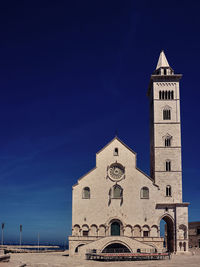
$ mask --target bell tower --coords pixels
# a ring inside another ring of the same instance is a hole
[[[167,202],[182,203],[182,174],[181,151],[181,132],[180,109],[180,104],[179,83],[182,76],[181,74],[174,74],[174,70],[170,66],[166,58],[164,51],[161,51],[158,61],[156,69],[151,76],[148,92],[148,96],[150,101],[150,168],[151,176],[160,189],[161,196],[161,200]]]

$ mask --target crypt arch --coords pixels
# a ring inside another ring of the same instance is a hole
[[[104,246],[102,250],[101,249],[102,253],[111,252],[124,252],[131,253],[133,252],[129,245],[128,245],[124,242],[120,240],[114,240],[110,242],[109,242],[105,245]]]

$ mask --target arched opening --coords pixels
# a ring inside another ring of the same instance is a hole
[[[102,253],[131,253],[130,249],[124,245],[120,243],[113,243],[107,246],[103,249]]]
[[[90,199],[90,188],[89,187],[85,187],[84,189],[83,187],[82,198],[85,199]]]
[[[78,245],[75,249],[75,253],[78,253],[79,252],[79,248],[82,246],[84,246],[84,244],[82,244]]]
[[[120,236],[120,223],[118,221],[114,221],[111,225],[111,236]]]
[[[114,185],[113,188],[113,198],[122,198],[123,194],[123,188],[122,190],[121,186],[117,185]]]
[[[143,199],[149,199],[149,189],[147,187],[143,187],[142,189],[141,187],[140,197]]]
[[[160,224],[160,236],[164,238],[164,246],[168,252],[174,252],[174,224],[172,219],[168,216],[165,216],[161,219]]]

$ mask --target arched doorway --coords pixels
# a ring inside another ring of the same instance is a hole
[[[174,252],[174,223],[172,219],[172,218],[167,215],[163,217],[160,222],[160,236],[164,237],[164,245],[169,252]]]
[[[102,253],[131,253],[131,250],[130,252],[129,248],[124,245],[120,243],[113,243],[107,246],[103,249]]]
[[[111,223],[111,236],[120,236],[120,223],[117,221],[115,221]]]
[[[82,244],[78,245],[75,249],[75,253],[78,253],[79,251],[79,249],[80,247],[85,245],[86,244]]]

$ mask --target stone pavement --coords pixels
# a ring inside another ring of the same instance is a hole
[[[116,266],[122,267],[135,266],[144,267],[142,266],[149,267],[155,267],[159,266],[166,267],[200,267],[200,253],[195,253],[194,255],[190,253],[186,255],[173,255],[171,260],[165,259],[167,260],[149,261],[131,261],[111,262],[107,262],[89,261],[81,259],[76,256],[72,258],[64,255],[66,254],[62,252],[55,252],[53,253],[29,253],[11,254],[11,258],[9,263],[0,263],[0,267],[17,267],[21,266],[25,264],[29,267],[69,267],[67,266],[74,267],[98,267],[102,266],[111,267],[118,267]]]

